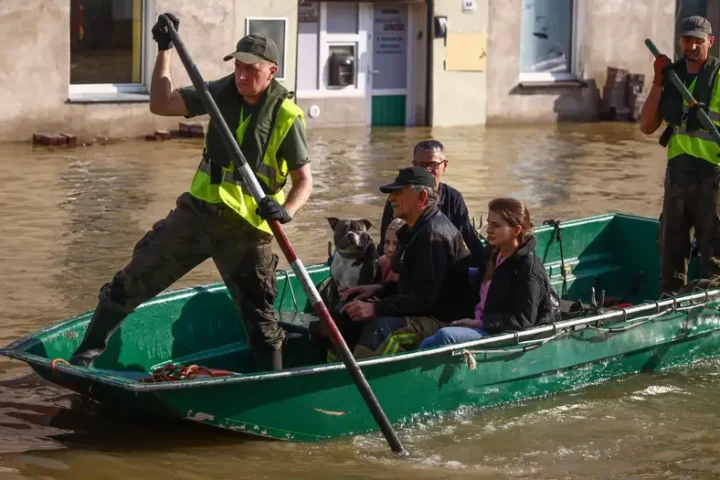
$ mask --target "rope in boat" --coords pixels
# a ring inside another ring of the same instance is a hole
[[[55,358],[50,362],[51,371],[55,376],[56,374],[56,368],[57,364],[65,364],[70,365],[68,364],[70,363],[63,359],[59,358]]]
[[[185,380],[198,377],[220,377],[229,376],[234,373],[226,370],[201,367],[195,364],[187,366],[168,364],[154,371],[150,377],[143,378],[138,381],[145,383],[155,383]]]
[[[205,367],[201,367],[195,364],[187,366],[168,364],[155,370],[150,377],[143,378],[138,381],[145,383],[155,383],[173,381],[186,380],[198,377],[221,377],[233,375],[233,372],[220,369],[212,369]],[[50,362],[51,372],[56,376],[56,366],[59,364],[72,365],[67,361],[60,358],[55,358]]]

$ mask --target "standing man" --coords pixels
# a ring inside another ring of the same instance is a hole
[[[687,282],[687,269],[691,254],[691,242],[694,230],[702,260],[702,277],[720,276],[720,147],[703,127],[694,108],[690,108],[666,75],[669,70],[676,72],[698,103],[706,106],[708,115],[715,125],[720,129],[720,62],[708,53],[715,40],[710,22],[701,16],[692,16],[682,20],[680,45],[683,56],[677,63],[671,63],[667,56],[658,56],[653,64],[655,73],[652,87],[641,112],[641,131],[646,134],[654,133],[664,120],[668,125],[660,140],[662,145],[667,145],[667,159],[663,208],[660,225],[661,287],[664,293],[677,293]]]
[[[212,122],[208,128],[202,158],[189,190],[177,199],[176,208],[164,219],[157,222],[135,247],[130,263],[101,288],[97,307],[80,346],[69,361],[73,364],[87,366],[104,351],[110,338],[126,316],[142,303],[152,298],[209,257],[213,259],[239,311],[250,344],[254,350],[259,370],[280,370],[282,366],[281,349],[285,335],[278,323],[273,307],[277,296],[276,269],[278,258],[271,250],[272,233],[267,220],[288,223],[311,195],[312,181],[305,138],[303,112],[290,99],[292,95],[274,79],[279,63],[278,49],[272,40],[263,35],[253,34],[240,39],[234,52],[224,57],[225,61],[234,60],[234,73],[206,84],[231,132],[235,132],[237,141],[267,196],[258,205],[235,170],[218,130]],[[157,115],[191,117],[207,113],[194,87],[173,89],[170,72],[172,42],[164,22],[158,20],[152,31],[159,49],[153,74],[150,95],[150,110]],[[282,191],[289,175],[293,185],[286,199]],[[178,30],[179,21],[173,14],[165,14]]]
[[[444,145],[436,140],[426,140],[418,143],[414,146],[412,165],[424,168],[435,178],[436,187],[437,204],[440,210],[460,232],[463,240],[472,255],[473,263],[480,258],[483,246],[478,235],[470,221],[468,211],[462,195],[459,191],[448,185],[439,181],[447,167],[448,162]],[[383,255],[386,230],[393,218],[393,208],[388,200],[384,210],[380,228],[381,237],[378,246],[378,255]]]

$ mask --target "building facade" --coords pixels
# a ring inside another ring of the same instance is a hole
[[[283,61],[278,73],[279,79],[287,88],[295,89],[298,0],[251,1],[247,0],[209,0],[197,1],[157,0],[25,0],[0,2],[0,39],[4,44],[0,54],[0,140],[29,140],[34,132],[55,132],[70,131],[81,137],[101,136],[119,138],[142,136],[157,129],[177,128],[178,119],[155,116],[149,112],[149,87],[157,51],[151,30],[159,14],[172,11],[180,20],[179,34],[205,80],[211,80],[232,73],[232,62],[223,62],[222,57],[234,50],[238,39],[248,32],[263,31],[278,39]],[[174,87],[191,84],[179,57],[174,53],[171,73]]]
[[[157,50],[150,31],[159,13],[170,11],[180,18],[180,35],[206,81],[232,73],[232,63],[221,60],[244,34],[262,31],[275,39],[283,55],[277,78],[285,87],[296,92],[296,101],[304,110],[309,128],[348,126],[445,126],[508,122],[598,120],[601,93],[608,66],[645,75],[646,89],[652,78],[652,58],[643,41],[650,37],[663,52],[677,54],[676,23],[689,14],[707,15],[716,30],[720,29],[720,0],[646,0],[638,3],[621,0],[316,0],[208,0],[201,2],[169,0],[28,0],[0,3],[0,38],[4,46],[0,55],[0,140],[29,140],[34,132],[70,131],[80,136],[133,137],[176,127],[179,119],[154,116],[148,109],[150,79]],[[174,87],[190,83],[180,59],[174,54],[172,69]]]

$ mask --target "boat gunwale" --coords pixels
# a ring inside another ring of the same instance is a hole
[[[720,298],[720,289],[698,290],[679,296],[656,301],[648,300],[638,305],[594,315],[539,326],[524,330],[498,334],[471,341],[431,349],[406,352],[395,355],[370,358],[357,361],[360,368],[384,364],[408,361],[419,358],[446,354],[457,355],[457,351],[466,350],[481,346],[490,347],[501,342],[503,347],[512,347],[520,343],[522,339],[532,338],[544,333],[553,333],[557,335],[567,330],[592,324],[600,325],[609,320],[617,319],[621,322],[632,320],[639,321],[649,315],[657,314],[659,320],[666,314],[684,310],[688,311],[703,307]],[[51,369],[69,376],[138,393],[182,390],[189,388],[195,388],[244,383],[292,377],[305,376],[346,369],[344,363],[296,367],[276,372],[263,372],[251,374],[234,374],[229,376],[210,378],[200,378],[164,383],[143,383],[123,377],[111,376],[100,370],[93,370],[64,363],[58,363],[53,366],[51,359],[16,350],[24,343],[36,340],[39,333],[50,331],[63,325],[59,323],[16,341],[13,348],[9,347],[0,350],[0,354],[45,369]],[[644,316],[628,318],[642,313],[649,313]],[[537,337],[533,343],[547,340]],[[679,308],[679,304],[688,302],[692,303]],[[501,349],[497,349],[498,355],[505,352]],[[515,339],[515,344],[504,343]],[[694,303],[697,299],[703,302]]]

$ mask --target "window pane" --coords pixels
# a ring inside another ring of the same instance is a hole
[[[266,19],[262,20],[249,20],[248,25],[248,34],[257,33],[261,33],[272,39],[276,44],[279,52],[280,62],[276,76],[276,78],[284,78],[285,30],[285,20],[277,19]]]
[[[407,40],[406,36],[407,28],[407,7],[402,5],[397,8],[375,8],[374,15],[374,32],[372,66],[377,73],[373,73],[373,89],[399,89],[406,88],[407,64]]]
[[[326,2],[327,14],[327,25],[326,30],[328,34],[357,34],[358,30],[358,3],[338,3]]]
[[[521,73],[536,73],[540,72],[551,73],[571,72],[572,44],[572,21],[573,15],[572,8],[573,0],[523,0],[522,4],[521,43]]]
[[[141,83],[142,20],[143,12],[142,0],[71,0],[71,55],[70,84],[79,84]]]
[[[297,90],[318,90],[318,22],[302,22],[298,24],[298,36],[297,85]]]

